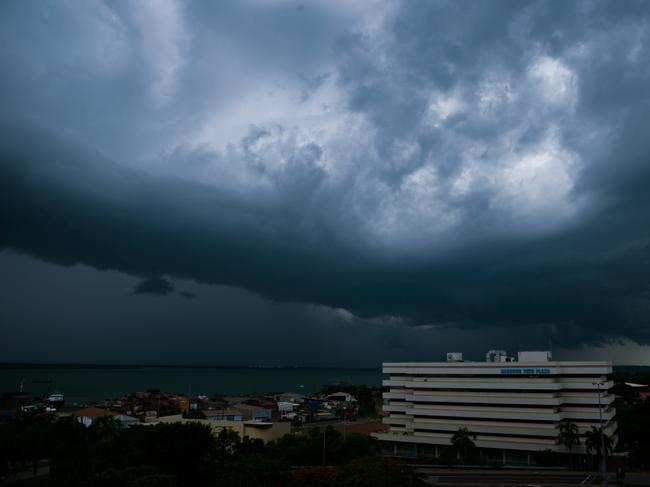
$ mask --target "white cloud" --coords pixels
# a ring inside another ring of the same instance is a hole
[[[437,93],[432,96],[429,103],[427,115],[430,123],[437,128],[448,118],[463,111],[465,108],[465,103],[462,97],[459,93],[453,93],[449,94],[441,93]]]
[[[190,39],[184,23],[181,4],[176,0],[140,0],[133,3],[133,14],[140,32],[143,53],[151,68],[151,92],[152,100],[159,108],[168,103],[176,89],[178,73],[182,67],[184,54]]]
[[[547,102],[558,105],[560,104],[571,105],[575,103],[577,96],[577,83],[576,74],[565,64],[561,60],[546,56],[539,56],[531,65],[528,70],[528,75],[534,82],[537,90]]]

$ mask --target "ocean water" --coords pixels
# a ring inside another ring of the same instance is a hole
[[[115,398],[127,393],[156,388],[169,392],[192,394],[202,393],[211,396],[219,393],[228,395],[269,392],[295,392],[299,393],[316,392],[324,385],[343,382],[376,386],[381,384],[382,376],[380,369],[273,368],[174,367],[45,366],[5,366],[0,367],[0,392],[18,391],[22,381],[25,391],[36,396],[56,390],[64,394],[68,404]]]

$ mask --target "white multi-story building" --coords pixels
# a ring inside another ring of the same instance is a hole
[[[383,372],[391,377],[382,383],[391,389],[384,394],[384,423],[391,426],[387,432],[374,434],[383,444],[385,452],[406,456],[437,456],[445,446],[450,446],[452,435],[460,428],[466,428],[475,435],[474,444],[495,458],[530,463],[530,452],[549,450],[566,453],[566,448],[557,442],[560,422],[565,420],[577,425],[581,444],[573,447],[571,453],[585,453],[584,435],[594,427],[599,428],[601,412],[605,433],[616,442],[613,401],[613,396],[607,393],[613,384],[607,377],[613,370],[610,362],[552,361],[550,352],[519,352],[517,361],[502,351],[489,351],[485,362],[463,362],[461,353],[449,353],[447,362],[405,363],[383,363]]]

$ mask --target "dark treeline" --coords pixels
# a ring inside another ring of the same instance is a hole
[[[629,461],[632,466],[646,468],[650,467],[650,400],[641,400],[638,396],[637,390],[647,390],[647,388],[626,387],[622,384],[629,383],[640,385],[650,385],[650,368],[644,367],[637,370],[625,370],[620,366],[611,377],[615,384],[615,392],[619,397],[615,403],[616,413],[618,444],[616,450],[630,453]]]
[[[122,429],[111,417],[99,418],[88,428],[69,419],[56,419],[48,415],[33,415],[0,424],[0,476],[9,481],[12,473],[38,467],[46,458],[50,463],[49,479],[44,479],[42,485],[103,487],[120,485],[132,487],[161,487],[201,485],[209,487],[252,486],[359,486],[420,485],[420,481],[406,468],[382,461],[376,439],[353,433],[344,436],[329,426],[324,432],[316,429],[285,436],[279,440],[265,445],[261,440],[241,439],[237,433],[226,429],[215,435],[207,425],[196,423],[172,423]]]

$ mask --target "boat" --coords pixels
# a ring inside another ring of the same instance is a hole
[[[50,394],[49,394],[44,397],[44,402],[50,406],[56,409],[62,408],[64,404],[65,400],[63,394],[59,392],[55,392]]]

